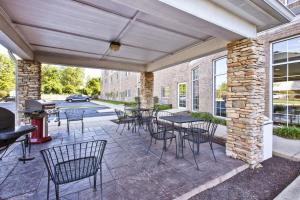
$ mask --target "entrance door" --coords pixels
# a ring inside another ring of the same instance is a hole
[[[178,108],[186,108],[186,98],[187,94],[186,83],[179,83],[178,86]]]

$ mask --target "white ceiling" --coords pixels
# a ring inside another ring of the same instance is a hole
[[[100,60],[110,60],[116,62],[122,62],[139,64],[143,67],[158,60],[175,54],[192,46],[201,44],[218,37],[225,40],[229,40],[241,38],[242,36],[230,30],[223,28],[219,25],[215,25],[210,22],[206,21],[167,4],[167,0],[160,2],[160,0],[142,0],[136,1],[114,0],[14,0],[1,0],[0,5],[17,31],[34,52],[39,53],[53,53],[67,56],[69,55]],[[211,0],[222,9],[228,10],[228,13],[233,13],[239,17],[244,19],[248,24],[257,26],[259,30],[281,23],[283,23],[258,6],[250,1],[238,0],[225,0],[223,1]],[[119,41],[122,45],[120,51],[115,52],[111,51],[109,47],[110,41]],[[142,4],[137,6],[133,4]]]

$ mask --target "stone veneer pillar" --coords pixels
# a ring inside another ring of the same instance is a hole
[[[25,118],[23,113],[22,112],[24,109],[25,104],[25,100],[29,99],[33,99],[37,100],[41,98],[41,63],[35,61],[29,60],[19,60],[18,63],[17,84],[17,92],[16,99],[18,114],[18,123],[25,121]]]
[[[142,72],[140,77],[141,93],[141,107],[145,108],[149,108],[153,107],[153,90],[154,80],[154,76],[153,72]]]
[[[227,80],[228,78],[227,100],[226,104],[227,108],[227,125],[228,133],[226,147],[226,154],[231,157],[243,160],[250,164],[252,168],[258,166],[262,159],[262,140],[263,134],[262,129],[264,119],[265,99],[265,92],[264,90],[265,82],[264,53],[263,44],[256,40],[252,39],[243,39],[229,43],[227,47],[228,53],[228,61]]]

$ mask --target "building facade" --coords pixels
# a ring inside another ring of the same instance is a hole
[[[273,119],[274,123],[288,124],[300,124],[300,14],[300,0],[279,0],[284,4],[290,8],[297,16],[293,22],[259,33],[258,39],[263,42],[265,55],[264,61],[266,81],[265,86],[265,103],[265,115]],[[217,116],[226,117],[227,68],[227,52],[225,51],[158,71],[154,73],[154,96],[158,97],[160,103],[165,104],[172,104],[172,108],[179,108],[192,111],[209,112]],[[138,81],[139,73],[134,73],[126,77],[126,72],[121,72],[103,71],[102,98],[110,98],[118,100],[131,100],[138,95],[139,85]],[[124,91],[130,89],[129,96],[124,97]],[[105,95],[110,93],[116,94],[115,98]]]
[[[139,87],[140,74],[138,73],[132,72],[128,72],[109,70],[103,70],[102,73],[101,78],[102,76],[101,83],[102,86],[101,91],[101,96],[100,94],[101,99],[109,100],[126,101],[134,101],[135,97],[139,96],[140,86]]]

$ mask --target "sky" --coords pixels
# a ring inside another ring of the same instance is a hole
[[[84,68],[85,75],[85,79],[89,78],[88,77],[92,78],[96,77],[100,77],[101,75],[101,71],[103,70],[99,69],[94,69],[88,68]],[[7,49],[3,46],[0,43],[0,53],[9,56],[8,53]],[[56,65],[59,67],[62,67],[60,66]]]

